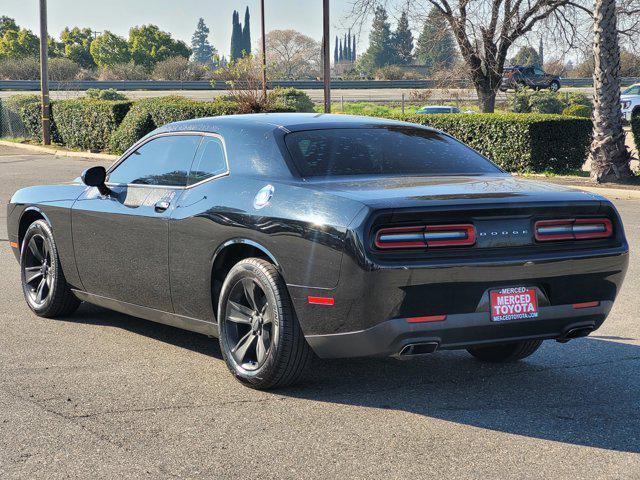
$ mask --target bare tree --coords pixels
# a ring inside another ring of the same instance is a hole
[[[625,144],[625,134],[622,127],[620,99],[620,52],[616,10],[616,0],[595,0],[593,15],[594,23],[594,37],[593,41],[594,69],[593,77],[595,89],[593,119],[593,137],[589,157],[591,165],[591,178],[597,182],[628,179],[634,176],[630,168],[630,154]]]
[[[320,75],[321,59],[321,47],[319,42],[297,31],[289,29],[290,30],[272,30],[266,34],[267,68],[267,72],[270,78],[292,80],[307,77],[316,77]]]
[[[563,21],[573,17],[578,0],[406,0],[411,5],[424,10],[433,6],[439,11],[449,24],[478,96],[482,112],[493,112],[507,54],[513,43],[528,33],[539,23],[545,21]],[[358,18],[363,19],[368,16],[377,5],[387,3],[383,0],[353,0],[354,12]]]

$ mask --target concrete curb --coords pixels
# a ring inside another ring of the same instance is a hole
[[[626,189],[622,189],[603,187],[593,187],[569,185],[564,185],[564,186],[597,194],[612,199],[635,200],[640,199],[640,190]]]
[[[105,154],[101,153],[82,152],[63,150],[42,146],[19,143],[11,142],[3,140],[0,140],[0,146],[12,147],[36,153],[45,153],[57,156],[91,159],[108,160],[114,161],[118,159],[118,155]]]

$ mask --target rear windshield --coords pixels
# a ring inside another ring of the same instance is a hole
[[[473,175],[502,172],[496,166],[470,148],[446,135],[431,130],[402,126],[386,126],[380,127],[345,129],[330,129],[293,132],[285,136],[285,142],[296,166],[303,177],[354,175]]]

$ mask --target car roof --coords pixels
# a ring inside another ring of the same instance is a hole
[[[337,114],[307,113],[263,113],[259,114],[248,114],[208,117],[171,123],[161,127],[152,133],[158,133],[182,131],[195,131],[221,133],[228,129],[247,128],[266,131],[277,129],[289,132],[314,129],[337,128],[363,128],[368,126],[401,125],[419,128],[427,128],[415,124],[383,118]]]

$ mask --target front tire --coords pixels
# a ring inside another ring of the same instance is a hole
[[[468,348],[467,351],[476,358],[482,361],[496,363],[514,362],[525,358],[533,354],[542,344],[542,340],[533,340],[529,341],[523,341],[494,346],[474,347]]]
[[[556,92],[560,89],[560,85],[559,82],[555,81],[552,81],[549,87],[550,91],[555,93]]]
[[[66,281],[60,262],[56,244],[54,240],[51,228],[45,220],[37,220],[28,227],[22,242],[20,261],[23,292],[28,305],[35,314],[42,317],[51,318],[70,315],[79,307],[80,301],[75,297]]]
[[[228,274],[221,289],[219,309],[219,340],[222,353],[228,368],[237,379],[251,387],[258,389],[266,389],[287,386],[299,380],[311,358],[312,353],[303,335],[292,306],[285,283],[274,265],[262,259],[250,258],[238,262]]]

